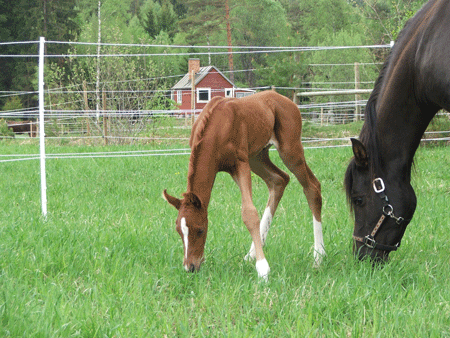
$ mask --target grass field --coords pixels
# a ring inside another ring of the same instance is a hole
[[[450,148],[419,148],[413,182],[418,198],[418,207],[400,248],[385,267],[372,269],[371,264],[354,261],[351,251],[352,222],[342,187],[343,175],[351,153],[350,148],[307,149],[306,156],[311,168],[322,183],[324,200],[323,223],[327,255],[321,268],[313,269],[312,243],[312,217],[298,182],[291,180],[275,217],[265,249],[271,272],[268,283],[259,282],[254,264],[242,260],[250,245],[250,237],[240,218],[240,195],[237,187],[226,174],[218,174],[209,210],[209,229],[205,252],[206,260],[199,273],[187,274],[182,267],[182,242],[175,230],[176,211],[160,197],[164,187],[178,197],[185,191],[188,156],[77,159],[47,160],[48,219],[42,220],[40,208],[39,161],[1,163],[0,226],[0,337],[450,337],[450,210]],[[265,184],[254,178],[254,202],[262,212],[268,195]],[[0,153],[37,153],[36,146],[18,146],[2,141]],[[105,151],[100,147],[61,147],[47,148],[48,152],[66,152]],[[135,150],[136,146],[123,146],[109,149]],[[272,152],[273,161],[280,163],[277,154]]]

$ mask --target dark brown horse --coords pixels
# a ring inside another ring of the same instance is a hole
[[[315,263],[319,264],[324,253],[321,220],[322,197],[319,182],[306,164],[301,139],[302,118],[298,107],[287,98],[273,91],[267,91],[239,99],[215,97],[206,105],[193,126],[190,141],[191,153],[188,170],[187,191],[181,200],[171,196],[164,190],[164,198],[179,211],[175,227],[183,240],[184,252],[184,266],[187,271],[198,271],[202,262],[208,226],[207,211],[216,174],[220,171],[228,172],[240,188],[242,199],[242,218],[250,233],[253,241],[247,258],[256,258],[256,269],[260,277],[267,278],[270,269],[262,249],[273,217],[285,189],[290,179],[289,175],[274,165],[269,158],[269,149],[272,144],[276,147],[284,163],[300,182],[313,215],[314,236],[315,240],[314,251]],[[263,179],[269,190],[269,198],[261,222],[252,200],[251,170]]]
[[[37,131],[37,126],[36,122],[35,122],[29,120],[25,121],[8,121],[6,122],[9,129],[10,129],[16,134],[23,134],[27,133],[31,137],[36,137]]]
[[[354,157],[348,167],[345,177],[345,185],[348,198],[355,215],[354,238],[354,249],[360,259],[369,256],[377,260],[386,260],[390,252],[398,248],[407,226],[413,216],[416,206],[416,195],[410,183],[413,158],[422,136],[431,120],[441,108],[450,110],[450,0],[431,0],[407,22],[383,67],[367,104],[365,115],[365,121],[358,140],[352,139]]]

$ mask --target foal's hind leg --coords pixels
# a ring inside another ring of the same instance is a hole
[[[270,226],[280,200],[282,198],[285,188],[289,182],[290,178],[289,175],[274,165],[269,158],[268,151],[269,147],[267,147],[259,154],[250,160],[250,165],[253,172],[260,177],[261,177],[266,184],[269,190],[269,198],[263,215],[260,222],[260,233],[262,245],[264,246]],[[251,247],[245,258],[246,260],[255,259],[255,246],[253,241]]]
[[[299,140],[295,140],[294,142],[283,142],[280,140],[278,150],[283,161],[288,168],[296,177],[302,186],[310,208],[313,214],[314,240],[314,250],[315,266],[321,265],[320,264],[325,253],[322,230],[321,217],[322,200],[320,183],[310,169],[305,161],[303,148]]]

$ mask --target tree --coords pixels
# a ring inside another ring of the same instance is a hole
[[[393,0],[353,0],[353,6],[358,9],[359,14],[361,17],[361,29],[363,30],[369,41],[375,44],[386,44],[396,39],[399,32],[403,27],[407,20],[415,14],[416,12],[427,0]]]
[[[286,44],[289,30],[285,11],[278,1],[270,0],[244,0],[231,11],[231,16],[234,22],[233,39],[237,45],[246,46],[282,46]],[[258,66],[263,67],[267,66],[266,57],[260,53],[244,54],[236,56],[235,64],[242,69],[249,70]],[[257,80],[255,77],[256,73],[250,72],[244,72],[239,77],[240,81],[244,82],[249,86],[255,86]]]
[[[9,0],[0,0],[0,41],[7,42],[13,40],[12,35],[10,28],[10,17],[5,13],[10,13],[12,4]],[[0,73],[0,91],[5,91],[10,89],[11,87],[14,60],[8,58],[2,57],[0,60],[0,69],[2,70]],[[10,47],[6,46],[0,46],[0,53],[5,55],[9,53]],[[0,97],[0,107],[2,107],[6,99],[4,97]]]
[[[321,50],[309,53],[306,62],[309,66],[307,78],[306,79],[310,88],[314,91],[329,90],[355,89],[355,63],[361,64],[359,67],[360,80],[359,89],[371,89],[382,65],[373,64],[373,55],[371,50],[355,48],[356,49],[334,50]],[[365,38],[362,33],[342,30],[341,31],[331,35],[321,43],[321,46],[339,45],[340,46],[362,46]],[[341,95],[334,98],[328,97],[315,97],[310,100],[317,103],[321,102],[334,101],[342,102],[355,100],[355,95]],[[367,99],[369,94],[362,94],[359,99]]]
[[[185,38],[188,44],[200,44],[205,45],[209,38],[218,32],[224,29],[226,12],[225,11],[225,4],[223,0],[186,0],[185,5],[187,9],[186,17],[179,21],[179,31],[185,33]]]
[[[46,40],[61,41],[67,41],[73,39],[79,33],[79,27],[76,19],[77,13],[74,0],[23,0],[9,1],[3,0],[0,5],[8,16],[0,15],[1,35],[8,41],[38,41],[40,36],[44,36]],[[24,58],[9,58],[2,61],[2,72],[8,74],[2,80],[3,85],[5,90],[27,91],[31,91],[35,90],[33,82],[36,77],[36,60]],[[12,45],[4,48],[5,54],[33,54],[37,55],[38,51],[35,45],[22,44],[20,45]],[[38,105],[35,96],[26,95],[21,97],[24,107],[30,107]],[[62,54],[66,52],[67,46],[60,44],[55,44],[46,52],[52,54]],[[61,62],[61,59],[53,60],[49,62]]]
[[[161,5],[150,0],[147,1],[143,10],[144,13],[141,16],[141,21],[144,28],[150,36],[150,37],[154,38],[163,31],[169,34],[170,38],[173,38],[176,32],[177,26],[177,18],[172,5],[168,0],[163,1]]]
[[[144,17],[140,20],[142,20],[142,24],[145,30],[151,38],[155,38],[159,33],[159,28],[157,24],[157,19],[156,14],[155,5],[152,0],[148,5],[149,7],[146,11],[146,13],[142,15]]]

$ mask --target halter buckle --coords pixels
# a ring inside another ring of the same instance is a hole
[[[383,213],[387,216],[391,217],[392,218],[396,221],[396,224],[400,225],[404,220],[404,218],[403,217],[399,217],[395,216],[393,212],[393,208],[392,205],[388,204],[383,207]]]
[[[382,193],[385,189],[384,181],[380,178],[375,178],[373,181],[373,186],[375,193]]]
[[[368,235],[365,237],[364,238],[364,242],[363,240],[364,245],[371,249],[374,249],[376,245],[375,239],[372,236]]]
[[[386,204],[383,208],[383,213],[387,216],[389,216],[395,218],[395,216],[393,216],[393,209],[392,205],[388,204]]]

